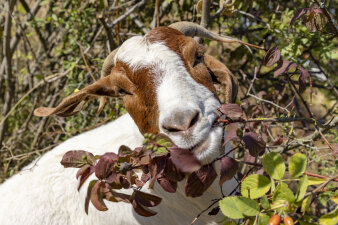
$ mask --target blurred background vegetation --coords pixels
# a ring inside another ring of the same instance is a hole
[[[98,101],[91,102],[81,113],[69,118],[53,117],[41,118],[33,116],[33,110],[39,106],[55,106],[63,98],[100,78],[101,65],[106,56],[128,38],[137,35],[143,35],[158,24],[163,27],[177,21],[192,21],[201,24],[201,2],[194,0],[161,0],[157,1],[115,0],[64,0],[60,1],[46,0],[1,0],[0,5],[0,37],[2,41],[0,48],[0,148],[0,182],[19,171],[23,167],[67,138],[91,129],[114,119],[125,112],[120,98],[110,99],[101,113],[97,116]],[[217,33],[232,36],[253,44],[262,46],[266,49],[277,45],[283,58],[295,62],[308,70],[311,75],[312,87],[303,93],[303,97],[310,103],[311,109],[316,119],[325,123],[337,115],[337,61],[338,57],[336,32],[331,23],[324,21],[322,26],[318,27],[309,25],[308,17],[297,20],[292,28],[289,26],[291,19],[299,9],[313,6],[316,1],[295,0],[287,1],[257,0],[213,1],[210,6],[210,19],[205,26]],[[253,49],[251,54],[245,47],[235,44],[222,44],[205,40],[206,51],[223,61],[239,79],[240,87],[238,101],[250,117],[279,117],[288,115],[287,111],[268,103],[270,101],[290,110],[288,114],[300,117],[307,116],[306,110],[289,86],[288,82],[280,77],[274,78],[272,69],[263,65],[264,51]],[[317,173],[330,176],[337,172],[337,162],[322,139],[318,141],[315,148],[315,140],[297,147],[307,154],[310,168]],[[265,140],[269,143],[284,135],[287,141],[307,136],[315,130],[313,125],[299,123],[285,123],[276,129],[271,124],[272,134],[261,132]],[[333,24],[337,21],[337,2],[328,0],[323,2],[331,15]],[[333,145],[338,142],[338,129],[329,129],[325,135]],[[323,196],[324,206],[328,198]],[[156,14],[156,2],[159,10]],[[297,75],[293,81],[298,82]],[[249,94],[248,88],[253,84]]]

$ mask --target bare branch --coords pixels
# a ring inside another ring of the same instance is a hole
[[[4,33],[4,48],[3,46],[6,63],[6,74],[5,78],[7,83],[7,89],[5,93],[5,102],[3,107],[2,116],[3,117],[8,113],[11,107],[13,97],[14,97],[15,86],[14,82],[14,78],[12,74],[12,55],[10,45],[11,36],[12,14],[16,1],[17,0],[10,0],[8,1],[7,2],[7,6],[8,10],[6,16],[5,26]],[[7,119],[8,118],[4,119],[0,126],[0,145],[1,147],[2,143],[7,126]]]

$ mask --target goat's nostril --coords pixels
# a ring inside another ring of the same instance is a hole
[[[182,131],[181,130],[177,128],[172,128],[168,127],[170,128],[163,128],[166,130],[171,133],[178,132]]]
[[[199,119],[199,112],[196,112],[194,116],[192,118],[188,127],[188,129],[192,127],[196,124]]]

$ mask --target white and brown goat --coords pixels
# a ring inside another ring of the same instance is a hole
[[[218,156],[222,150],[221,143],[223,135],[223,128],[214,124],[217,119],[217,109],[220,105],[220,98],[227,102],[233,101],[237,93],[236,79],[223,63],[204,53],[202,47],[191,37],[198,36],[224,42],[232,42],[237,40],[218,36],[195,24],[187,22],[180,22],[167,27],[161,27],[154,29],[144,36],[133,37],[124,42],[118,49],[110,54],[104,62],[101,79],[66,98],[55,108],[38,108],[34,115],[45,116],[54,114],[62,116],[70,116],[81,110],[85,102],[96,97],[101,97],[101,109],[105,98],[123,95],[123,101],[128,114],[122,116],[113,122],[69,139],[52,150],[0,186],[0,224],[24,224],[28,225],[57,224],[67,225],[74,224],[119,225],[148,224],[189,224],[199,212],[209,205],[212,199],[220,197],[220,189],[216,181],[201,197],[195,198],[186,197],[181,183],[175,194],[166,193],[156,184],[153,190],[147,190],[163,198],[162,203],[154,209],[159,213],[151,218],[141,217],[134,212],[130,204],[106,202],[109,211],[101,212],[90,206],[88,216],[83,209],[86,195],[86,187],[77,192],[77,182],[75,178],[76,169],[65,169],[60,163],[62,156],[69,150],[84,150],[97,154],[116,151],[120,145],[126,145],[132,148],[142,145],[143,133],[163,133],[169,136],[178,147],[192,150],[202,164],[208,164]],[[215,224],[218,217],[202,216],[196,224]],[[224,184],[224,189],[227,193],[233,189],[235,183],[230,181]],[[222,88],[216,91],[215,84]],[[94,177],[86,181],[87,185]]]

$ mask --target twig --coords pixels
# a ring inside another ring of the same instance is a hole
[[[88,65],[85,55],[83,51],[82,46],[78,41],[77,44],[79,46],[81,55],[84,61],[86,67],[90,75],[94,82],[96,81],[96,80],[92,72],[92,70],[90,66]]]
[[[209,0],[203,0],[202,5],[202,13],[200,25],[204,27],[204,28],[208,28],[210,21],[210,13],[211,1]]]
[[[33,21],[35,32],[36,32],[41,43],[45,53],[48,58],[50,57],[48,50],[48,45],[41,32],[38,28],[34,19],[34,15],[30,15],[32,16],[32,18],[31,20]],[[27,14],[28,12],[28,15],[31,11],[29,7],[29,6],[25,0],[20,0],[20,2],[24,8]],[[25,29],[23,28],[20,29],[24,32]]]
[[[325,72],[321,66],[319,62],[313,55],[311,51],[309,51],[310,56],[311,58],[317,66],[318,68],[321,72],[326,77],[327,81],[328,84],[333,91],[334,94],[337,99],[338,97],[338,91],[334,84],[332,82],[329,77]]]
[[[261,101],[272,105],[287,112],[288,114],[289,112],[289,111],[286,107],[282,107],[271,101],[260,98],[250,93],[247,93],[247,95],[256,99],[259,101]]]
[[[53,74],[49,76],[48,76],[43,80],[41,81],[35,86],[31,89],[23,96],[20,99],[2,119],[0,123],[0,127],[4,122],[15,110],[23,101],[26,97],[30,95],[33,91],[40,87],[47,82],[49,83],[59,79],[67,75],[73,68],[77,66],[77,65],[80,60],[80,58],[79,58],[75,61],[75,65],[71,67],[65,71],[60,73]],[[84,52],[85,55],[88,51],[89,51],[92,46],[91,44]],[[102,29],[98,31],[98,32],[95,39],[97,38],[102,31]]]
[[[312,119],[314,119],[313,113],[311,111],[306,102],[302,96],[299,92],[294,83],[290,77],[291,76],[287,76],[289,82],[298,96],[301,100],[309,114]],[[328,141],[321,131],[318,127],[316,123],[315,122],[315,127],[318,132],[320,135],[324,140],[333,152],[335,157],[336,157],[336,154],[334,149]]]
[[[156,23],[156,27],[159,27],[160,22],[159,21],[159,0],[155,0],[155,9]]]
[[[3,108],[2,117],[4,117],[9,111],[11,107],[12,100],[14,96],[15,86],[14,82],[14,78],[12,74],[12,55],[10,45],[11,36],[12,14],[16,1],[17,0],[11,0],[7,2],[8,10],[6,17],[4,32],[4,46],[3,48],[5,52],[6,68],[6,72],[7,90],[5,94],[5,100]],[[7,119],[6,117],[0,125],[0,145],[1,147],[2,143],[7,126]]]
[[[34,17],[34,16],[38,11],[40,8],[40,2],[43,0],[37,0],[31,9],[30,13],[27,13],[27,16],[24,22],[23,21],[22,30],[20,27],[13,38],[10,43],[10,50],[11,58],[16,48],[17,47],[20,40],[22,36],[22,32],[27,28],[27,22],[31,21]],[[1,64],[0,69],[0,91],[3,89],[3,76],[1,76],[3,74],[4,74],[6,62],[6,59],[4,58]]]
[[[145,34],[149,32],[149,31],[146,27],[137,17],[138,16],[133,13],[132,14],[131,12],[130,17],[135,23],[143,32]],[[125,35],[124,33],[123,35]]]
[[[329,180],[327,179],[331,179],[331,178],[326,176],[312,173],[308,172],[304,172],[304,174],[309,176],[314,177],[326,179]],[[335,179],[333,180],[338,182],[338,179]]]
[[[145,2],[147,1],[143,0],[139,2],[129,9],[122,15],[120,16],[116,19],[110,24],[109,23],[108,27],[111,28],[118,23],[124,19],[128,16],[134,11],[138,8],[145,4]]]
[[[316,193],[321,191],[323,189],[332,181],[334,181],[338,179],[338,175],[335,176],[327,180],[326,182],[319,186],[317,188],[310,192],[305,194],[304,197],[305,199],[308,196],[316,194]]]
[[[111,50],[116,48],[117,46],[117,44],[116,44],[112,35],[112,33],[106,22],[104,17],[100,16],[99,15],[99,20],[102,24],[106,32],[108,38],[109,46]]]
[[[328,124],[323,126],[323,128],[320,128],[319,131],[317,130],[313,133],[304,138],[299,140],[295,140],[290,143],[284,150],[284,152],[295,148],[300,146],[304,143],[312,141],[314,141],[321,136],[319,132],[320,131],[323,135],[331,129],[338,126],[338,117],[334,117]]]
[[[227,126],[227,124],[241,122],[241,123],[254,122],[274,122],[281,123],[290,122],[301,121],[305,121],[311,123],[316,123],[318,122],[314,119],[305,117],[283,117],[281,118],[253,118],[245,119],[241,118],[237,119],[218,119],[218,122],[225,123]]]

